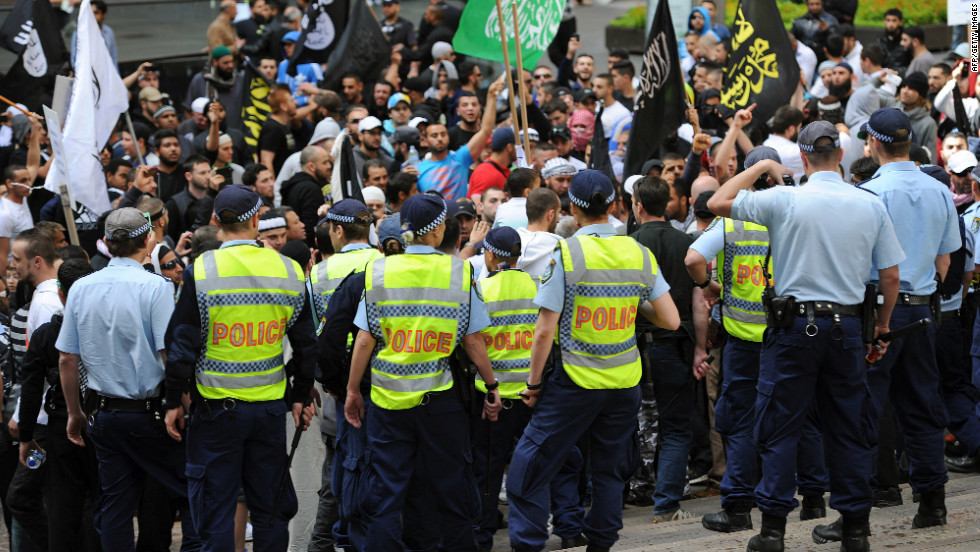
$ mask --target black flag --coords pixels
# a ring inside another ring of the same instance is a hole
[[[609,155],[609,146],[607,136],[606,138],[601,120],[604,109],[604,103],[600,101],[600,107],[595,117],[594,131],[591,143],[591,152],[589,168],[599,171],[606,175],[615,186],[616,180],[615,175]]]
[[[366,81],[374,81],[379,67],[385,67],[389,62],[391,50],[390,45],[379,24],[363,0],[358,0],[355,5],[349,22],[327,62],[327,68],[321,88],[338,90],[343,74],[353,71]]]
[[[17,60],[0,81],[0,89],[4,95],[15,101],[20,101],[32,110],[39,112],[43,103],[50,103],[50,92],[53,88],[54,76],[61,70],[68,58],[68,54],[54,21],[53,7],[46,0],[20,0],[8,17],[0,31],[0,45],[18,54]]]
[[[644,54],[640,76],[640,87],[636,96],[633,119],[623,172],[624,178],[640,173],[643,165],[648,159],[659,156],[660,146],[666,136],[677,129],[684,122],[685,106],[685,88],[678,57],[676,41],[667,0],[660,0],[652,24]]]
[[[733,110],[743,109],[755,103],[754,119],[764,121],[770,119],[779,106],[785,105],[796,91],[800,81],[800,70],[783,24],[775,0],[748,0],[739,3],[732,29],[731,53],[726,67],[721,102]]]
[[[340,162],[340,182],[343,199],[352,198],[363,202],[362,187],[360,176],[357,172],[352,146],[351,140],[349,136],[345,136],[341,147]]]
[[[308,6],[302,20],[302,31],[287,69],[288,74],[295,75],[297,65],[308,63],[326,63],[337,44],[343,31],[348,27],[348,15],[350,8],[349,0],[313,0]],[[354,0],[359,4],[363,4],[364,0]]]

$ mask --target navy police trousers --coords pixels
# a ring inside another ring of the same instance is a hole
[[[936,327],[931,325],[926,328],[894,341],[890,345],[885,356],[868,368],[868,384],[872,394],[871,427],[878,428],[886,397],[890,397],[900,429],[904,437],[905,450],[910,462],[909,478],[912,488],[920,493],[933,491],[943,486],[948,479],[944,461],[944,435],[946,424],[946,415],[940,391],[940,376],[935,354]],[[897,329],[924,318],[932,318],[929,306],[907,306],[895,305],[890,322],[890,328]],[[874,442],[876,454],[894,454],[894,451],[878,450],[876,436]]]
[[[548,382],[512,458],[507,481],[509,512],[508,525],[512,547],[524,550],[541,550],[548,538],[547,528],[551,482],[566,464],[569,454],[581,436],[587,435],[592,459],[590,463],[593,492],[592,506],[583,523],[585,536],[596,546],[609,547],[615,543],[622,525],[623,489],[638,466],[639,450],[637,431],[637,420],[641,399],[640,386],[623,389],[584,389],[573,382],[559,367]]]
[[[763,475],[756,489],[756,502],[762,513],[785,518],[796,505],[794,496],[800,436],[806,426],[814,400],[819,408],[830,477],[830,506],[845,516],[860,516],[870,511],[872,494],[869,479],[871,457],[869,415],[870,398],[867,384],[860,318],[842,317],[840,327],[834,328],[832,317],[816,318],[816,334],[811,337],[806,334],[807,320],[796,316],[791,329],[768,329],[764,341],[757,388],[755,434],[762,461]]]
[[[284,491],[274,518],[273,511],[282,477],[287,470],[287,455],[285,419],[288,409],[286,402],[281,399],[264,402],[227,401],[224,408],[220,401],[196,402],[193,407],[191,423],[187,432],[187,480],[192,519],[207,552],[232,552],[234,548],[234,518],[239,490],[244,489],[246,503],[252,520],[255,550],[286,552],[288,545],[288,523],[298,510],[297,496],[288,474]]]

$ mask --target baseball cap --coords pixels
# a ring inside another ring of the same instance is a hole
[[[973,153],[967,150],[960,150],[951,155],[946,165],[951,172],[958,175],[971,170],[978,165],[978,159]]]
[[[213,212],[218,217],[220,222],[227,224],[247,221],[258,212],[262,204],[262,200],[254,190],[242,184],[233,184],[222,189],[215,198],[213,206]],[[232,212],[232,217],[221,217],[221,213],[228,211]]]
[[[491,230],[482,241],[484,248],[499,257],[516,257],[521,255],[521,239],[519,233],[513,228],[506,226],[501,226]]]
[[[358,132],[363,132],[372,130],[378,128],[382,126],[382,122],[378,118],[374,116],[369,116],[364,118],[359,122],[358,127]]]
[[[430,119],[428,117],[420,116],[415,116],[408,122],[408,126],[417,130],[419,125],[427,125],[431,123]]]
[[[864,140],[869,134],[882,142],[891,143],[900,141],[895,136],[899,131],[904,130],[907,132],[906,137],[903,141],[907,141],[911,140],[912,134],[911,122],[907,115],[897,108],[882,108],[875,111],[866,123],[860,127],[858,135],[860,139]]]
[[[644,178],[644,174],[634,175],[627,178],[623,185],[623,189],[626,194],[632,195],[634,192],[634,188],[636,183]]]
[[[382,3],[385,4],[389,4],[393,3],[396,4],[400,4],[400,0],[383,0]]]
[[[537,130],[532,128],[528,128],[528,139],[530,143],[538,143],[540,140],[540,135]],[[523,143],[524,136],[524,130],[520,130],[520,136]]]
[[[299,42],[298,41],[301,35],[299,31],[290,31],[284,35],[281,39],[281,43],[286,44]]]
[[[404,126],[396,128],[395,132],[391,141],[394,144],[406,143],[410,146],[418,146],[420,143],[420,133],[418,129],[412,127]]]
[[[552,139],[556,138],[560,138],[566,140],[566,141],[571,140],[571,132],[568,126],[564,124],[560,124],[553,127],[551,135]]]
[[[474,218],[478,217],[477,216],[475,205],[472,201],[466,200],[462,200],[457,202],[457,211],[454,216],[468,216]]]
[[[747,169],[759,162],[763,160],[773,160],[778,163],[782,163],[781,157],[774,148],[766,146],[757,146],[751,150],[746,156],[744,160],[744,168]]]
[[[583,88],[578,91],[574,96],[575,102],[582,102],[589,98],[596,99],[598,98],[594,91],[590,88]]]
[[[492,151],[502,151],[509,144],[515,144],[515,138],[513,129],[509,127],[502,127],[494,130],[492,136],[490,145]]]
[[[366,205],[358,199],[348,198],[335,203],[328,212],[325,219],[336,222],[349,223],[353,223],[357,222],[357,216],[361,213],[369,214],[370,212]]]
[[[840,147],[840,142],[839,131],[830,123],[826,121],[815,121],[802,129],[799,134],[798,139],[798,146],[801,151],[810,153],[828,151]],[[815,146],[816,142],[822,138],[828,138],[832,140],[833,146]],[[760,157],[757,161],[771,157]]]
[[[393,213],[382,220],[378,227],[378,236],[379,242],[383,247],[386,241],[390,239],[396,239],[402,246],[406,245],[405,240],[402,234],[400,213]]]
[[[970,56],[970,49],[969,44],[965,42],[961,42],[952,50],[952,54],[960,58],[966,58]]]
[[[555,89],[553,93],[553,98],[559,98],[565,95],[573,95],[574,98],[573,93],[570,88],[562,86]]]
[[[437,195],[427,194],[417,194],[410,197],[405,201],[400,210],[403,230],[411,231],[414,237],[422,236],[432,231],[444,222],[449,212],[449,207],[446,201]]]
[[[433,59],[437,60],[440,58],[450,56],[453,52],[453,48],[451,44],[447,42],[443,41],[435,42],[431,48],[431,54]]]
[[[192,102],[191,107],[192,112],[201,114],[205,114],[205,110],[209,102],[207,98],[203,97],[199,97]]]
[[[105,228],[105,238],[110,241],[114,241],[113,237],[117,232],[121,230],[126,232],[126,237],[122,239],[130,239],[135,238],[147,233],[151,230],[151,222],[138,209],[130,207],[124,207],[111,212],[106,219]]]
[[[936,165],[929,164],[919,165],[919,171],[933,178],[942,183],[948,188],[951,184],[950,174],[943,169],[943,168]]]
[[[591,203],[593,195],[598,194],[605,198],[603,206],[610,204],[616,197],[615,190],[611,182],[607,176],[599,171],[588,169],[577,173],[572,179],[568,192],[569,198],[572,203],[582,208],[597,207]]]
[[[413,105],[408,95],[400,92],[397,92],[389,97],[387,104],[387,109],[391,109],[395,107],[399,102],[404,102],[409,106]]]
[[[381,188],[374,186],[365,186],[361,191],[365,202],[370,201],[382,202],[383,204],[386,200],[385,193]]]
[[[431,82],[423,77],[414,77],[408,79],[404,82],[403,87],[408,90],[420,93],[424,93],[430,86]]]
[[[139,97],[138,97],[140,101],[148,101],[155,102],[162,101],[165,97],[157,88],[153,87],[146,87],[140,90]]]

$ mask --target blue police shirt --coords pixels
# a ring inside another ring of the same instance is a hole
[[[951,253],[961,248],[957,216],[950,190],[935,179],[923,173],[910,161],[886,163],[861,187],[878,195],[884,204],[894,224],[895,232],[906,254],[906,259],[898,266],[901,283],[900,291],[914,295],[929,295],[935,291],[935,259],[937,255]],[[871,281],[877,281],[877,274],[869,271]],[[875,263],[873,269],[886,267]]]
[[[963,272],[973,272],[974,268],[975,240],[974,234],[967,228],[963,235],[963,247],[965,254],[965,262]],[[963,296],[962,286],[957,292],[953,293],[949,299],[943,299],[940,307],[942,312],[946,312],[956,310],[962,306]],[[962,273],[957,276],[958,281],[962,281]],[[947,273],[947,277],[952,277],[953,275]]]
[[[716,218],[702,234],[693,242],[689,248],[695,250],[705,258],[709,263],[721,252],[724,247],[724,236],[725,218]]]
[[[811,175],[806,185],[799,187],[778,186],[764,191],[740,191],[733,202],[731,218],[762,224],[769,228],[773,273],[780,275],[773,281],[777,295],[792,295],[799,301],[829,301],[852,306],[862,302],[871,266],[886,268],[897,265],[905,258],[884,205],[875,195],[846,184],[837,172],[821,171]]]
[[[565,273],[560,248],[556,246],[551,264],[542,277],[542,282],[534,301],[540,307],[546,308],[554,312],[562,313],[565,295]],[[584,226],[572,236],[589,235],[604,238],[618,235],[614,225],[607,223]],[[665,279],[657,276],[653,289],[648,288],[641,292],[639,303],[658,298],[665,293],[669,292],[670,288]]]
[[[64,312],[64,321],[56,345],[60,352],[80,355],[86,367],[89,388],[104,396],[131,399],[143,399],[157,396],[159,387],[164,378],[164,366],[160,353],[165,347],[165,333],[174,309],[173,285],[163,277],[146,271],[141,264],[129,258],[116,257],[110,260],[106,267],[77,281],[72,287]]]
[[[479,332],[490,325],[490,319],[484,303],[478,292],[474,281],[471,282],[470,312],[469,323],[465,335]],[[366,331],[370,331],[366,313],[366,300],[362,297],[355,316],[354,323],[357,327]],[[443,253],[429,246],[421,245],[410,245],[405,249],[405,254],[417,254],[421,255],[430,254],[438,254],[442,255]]]
[[[980,240],[976,239],[980,236],[980,202],[975,202],[967,208],[961,216],[965,225],[966,233],[972,236],[972,242],[975,246],[968,250],[975,264],[980,264],[980,257],[978,254],[977,247],[980,247]],[[967,268],[970,268],[968,263]]]

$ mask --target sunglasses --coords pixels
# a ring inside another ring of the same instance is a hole
[[[534,77],[536,79],[544,79],[553,77],[550,75],[552,74],[547,74],[543,73],[541,74],[535,74]]]
[[[178,264],[183,268],[183,263],[179,261],[180,260],[176,258],[172,260],[165,263],[160,263],[160,268],[163,270],[171,270],[175,268]]]

